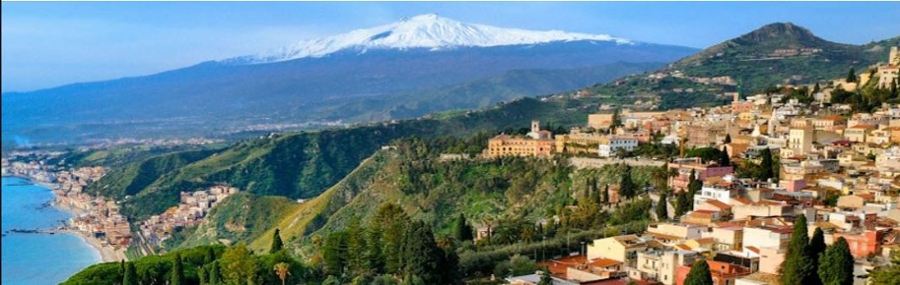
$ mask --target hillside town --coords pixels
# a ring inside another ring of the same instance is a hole
[[[675,196],[690,192],[689,208],[682,215],[675,200],[661,200],[657,192],[649,194],[657,207],[665,207],[668,216],[659,217],[641,233],[596,239],[571,255],[543,261],[552,275],[554,284],[648,284],[682,285],[695,260],[706,260],[715,285],[740,285],[782,284],[778,277],[797,221],[805,221],[809,236],[820,230],[829,246],[841,238],[846,241],[854,258],[854,284],[866,284],[872,269],[890,264],[890,257],[900,249],[900,141],[900,105],[885,103],[868,112],[854,112],[850,104],[832,104],[832,93],[864,87],[872,80],[881,88],[896,88],[900,58],[897,47],[892,47],[888,63],[874,66],[852,83],[842,78],[823,85],[785,86],[794,89],[812,90],[810,103],[782,94],[757,94],[745,97],[738,93],[727,94],[733,97],[732,104],[713,108],[661,111],[623,111],[589,115],[587,126],[572,128],[568,134],[551,134],[535,120],[526,136],[503,134],[490,138],[483,157],[519,156],[550,157],[557,154],[576,156],[582,160],[615,161],[619,158],[634,157],[639,146],[650,144],[668,145],[677,149],[678,156],[662,163],[670,173],[667,184]],[[753,174],[738,173],[736,166],[765,169],[768,162],[776,175],[762,179]],[[538,273],[506,278],[512,284],[537,284],[542,276]],[[727,159],[685,156],[697,149],[714,149],[725,155]],[[606,189],[606,196],[615,197],[615,186]]]
[[[74,214],[61,229],[72,231],[82,236],[100,251],[104,261],[113,261],[125,259],[125,251],[134,244],[142,256],[155,253],[164,241],[172,237],[174,233],[188,226],[199,225],[214,206],[229,196],[238,192],[238,189],[223,185],[216,185],[208,188],[190,192],[182,192],[179,205],[170,208],[160,215],[154,215],[143,221],[137,223],[139,231],[136,235],[133,231],[132,224],[126,216],[120,213],[120,201],[83,192],[85,187],[89,184],[97,181],[108,173],[108,169],[100,166],[71,168],[47,163],[48,160],[60,156],[62,152],[18,152],[2,158],[2,175],[24,177],[49,188],[55,193],[54,206]],[[57,229],[23,229],[23,231],[55,233]]]

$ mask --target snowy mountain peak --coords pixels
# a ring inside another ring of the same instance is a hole
[[[372,28],[355,30],[347,33],[318,39],[302,41],[294,45],[261,55],[247,56],[229,59],[222,61],[227,63],[248,64],[275,62],[310,57],[322,57],[339,51],[352,50],[363,52],[370,49],[398,49],[425,48],[436,50],[459,47],[483,47],[548,43],[552,42],[589,40],[596,41],[610,41],[619,44],[631,44],[631,41],[602,34],[593,34],[571,33],[556,30],[546,31],[536,31],[496,27],[477,24],[467,24],[433,14],[422,14],[385,25]]]

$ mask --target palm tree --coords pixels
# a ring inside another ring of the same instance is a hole
[[[281,280],[283,285],[285,284],[285,280],[287,276],[287,275],[291,274],[289,272],[289,264],[284,262],[282,262],[274,265],[274,270],[278,276]]]

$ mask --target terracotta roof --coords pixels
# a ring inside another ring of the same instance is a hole
[[[731,201],[736,202],[741,205],[748,205],[752,203],[752,201],[748,199],[744,198],[731,198]]]
[[[710,199],[712,200],[707,200],[705,203],[713,206],[722,210],[729,210],[733,207],[729,205],[722,202],[718,200],[714,200]]]
[[[599,258],[591,260],[588,264],[592,266],[600,267],[603,268],[620,264],[622,264],[622,262],[616,260],[604,258]]]

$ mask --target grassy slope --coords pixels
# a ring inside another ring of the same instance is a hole
[[[131,216],[142,217],[161,212],[177,203],[177,194],[182,191],[192,191],[218,183],[225,183],[256,194],[286,196],[290,198],[308,198],[315,197],[338,182],[378,149],[392,140],[403,137],[418,136],[466,135],[481,131],[494,132],[502,129],[527,127],[531,119],[540,119],[545,125],[584,125],[587,114],[596,110],[595,106],[600,100],[595,98],[579,99],[562,98],[542,100],[527,98],[480,111],[461,113],[449,116],[436,116],[442,118],[408,120],[393,124],[376,124],[353,128],[289,134],[248,140],[220,151],[205,158],[170,171],[153,171],[130,177],[139,166],[127,166],[133,170],[119,172],[106,176],[99,185],[117,184],[126,185],[128,181],[140,180],[140,189],[132,200],[126,202],[123,212]]]
[[[220,238],[231,241],[246,240],[254,240],[278,222],[279,218],[293,211],[301,205],[285,197],[269,196],[257,196],[250,193],[242,192],[227,198],[211,210],[207,218],[188,238],[187,240],[179,245],[180,248],[185,248],[216,243]]]

